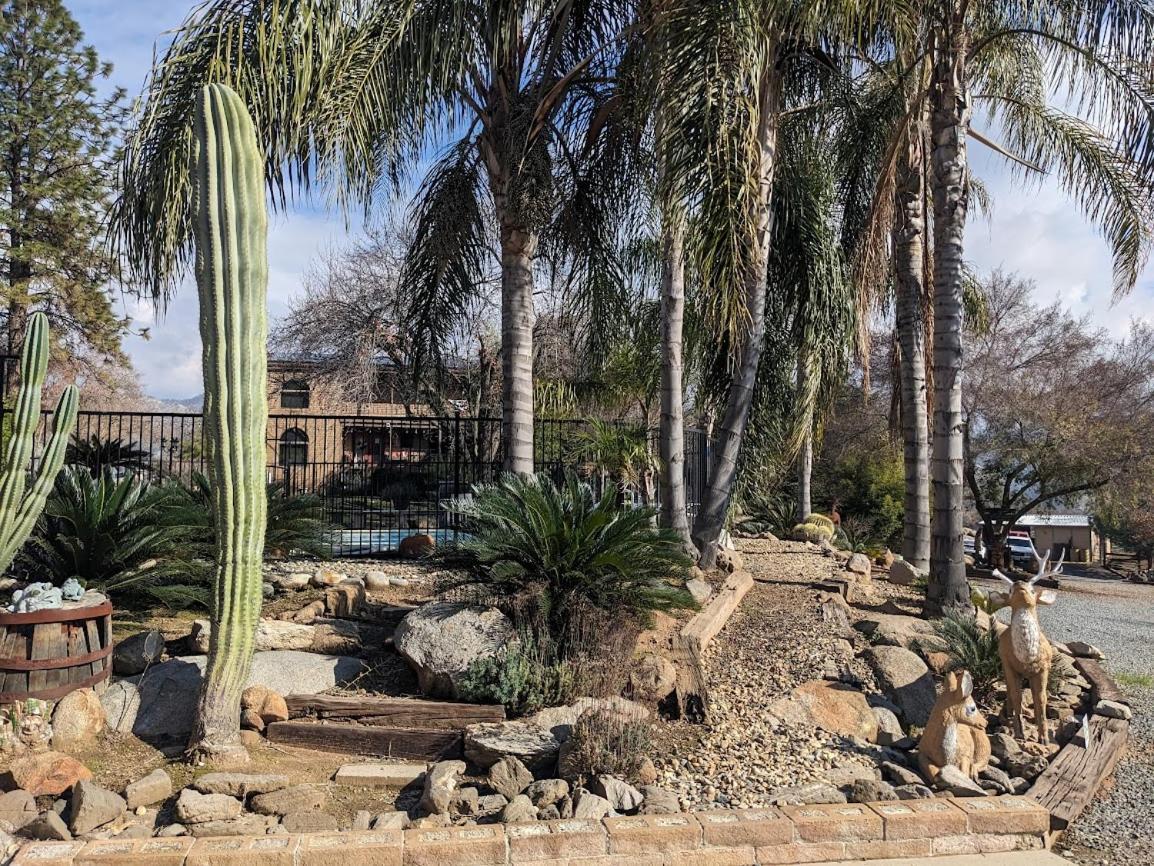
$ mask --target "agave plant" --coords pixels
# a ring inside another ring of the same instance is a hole
[[[620,509],[612,489],[598,499],[590,487],[571,474],[558,486],[545,476],[527,477],[508,475],[496,484],[474,487],[473,500],[456,508],[468,535],[440,554],[445,560],[464,569],[463,576],[448,579],[447,586],[468,588],[495,600],[517,619],[540,616],[553,636],[564,641],[575,618],[585,605],[621,618],[633,616],[645,622],[654,611],[693,607],[692,598],[678,585],[691,564],[677,533],[652,525],[653,509]]]

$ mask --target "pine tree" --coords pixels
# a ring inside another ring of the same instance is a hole
[[[83,32],[60,0],[0,0],[0,304],[7,339],[0,351],[19,345],[29,313],[40,310],[50,315],[59,353],[73,360],[85,357],[124,362],[119,343],[128,323],[114,314],[109,285],[113,270],[106,240],[106,217],[123,116],[122,91],[103,97],[97,95],[97,82],[111,73],[111,66],[100,61],[94,48],[82,44]]]

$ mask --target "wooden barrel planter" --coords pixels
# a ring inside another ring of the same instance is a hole
[[[55,701],[76,690],[91,687],[103,692],[111,673],[111,655],[113,647],[111,627],[112,603],[100,593],[90,592],[78,601],[66,603],[63,607],[26,613],[0,612],[0,704],[14,703],[30,698]]]

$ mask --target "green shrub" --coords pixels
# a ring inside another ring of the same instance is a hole
[[[526,629],[520,631],[518,639],[503,647],[495,656],[477,659],[470,665],[458,687],[461,699],[479,703],[498,703],[504,705],[510,714],[516,716],[530,714],[546,707],[569,703],[575,696],[575,676],[572,666],[560,658],[550,642]]]
[[[992,698],[995,684],[1002,676],[1002,669],[998,646],[998,636],[993,629],[983,631],[973,617],[951,614],[932,622],[935,635],[916,641],[919,651],[945,652],[949,659],[947,670],[967,670],[973,676],[975,701],[988,706]]]
[[[136,441],[125,442],[122,438],[103,439],[97,434],[92,434],[87,440],[76,436],[66,449],[65,464],[86,467],[93,475],[97,475],[107,468],[116,468],[138,470],[147,469],[150,464],[150,456],[148,451],[141,449]]]
[[[443,584],[445,588],[463,590],[504,609],[519,626],[541,627],[557,643],[569,637],[575,617],[590,609],[647,623],[652,612],[696,606],[682,584],[691,564],[676,533],[653,525],[654,512],[649,508],[631,509],[618,507],[613,489],[596,499],[590,487],[570,474],[559,486],[544,476],[526,477],[510,474],[497,483],[475,487],[472,501],[456,508],[467,536],[439,552],[443,561],[462,570]]]
[[[652,728],[648,719],[609,708],[589,709],[581,715],[574,726],[570,739],[563,748],[560,770],[565,777],[586,779],[601,775],[610,775],[624,779],[635,780],[642,764],[652,748]]]
[[[34,579],[47,579],[57,584],[74,577],[86,587],[100,590],[115,596],[133,595],[150,597],[165,604],[197,605],[207,607],[209,571],[194,558],[199,548],[196,528],[179,523],[174,506],[180,494],[174,484],[151,484],[130,474],[117,479],[108,468],[94,477],[86,466],[78,465],[61,470],[30,543],[23,552],[21,565]]]

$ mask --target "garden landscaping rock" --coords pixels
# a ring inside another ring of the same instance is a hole
[[[642,786],[639,790],[644,799],[640,810],[640,814],[674,814],[681,811],[679,801],[676,795],[665,789],[652,785]]]
[[[884,781],[873,779],[858,779],[853,782],[848,799],[852,802],[859,803],[865,803],[898,800],[899,798],[892,785]]]
[[[439,762],[430,767],[426,775],[419,806],[426,814],[442,814],[448,811],[461,774],[465,772],[466,766],[464,762],[455,760]]]
[[[895,713],[886,707],[874,706],[870,708],[877,724],[878,732],[876,742],[880,745],[902,748],[912,748],[914,744],[913,740],[906,735]]]
[[[190,835],[188,829],[183,825],[177,823],[166,825],[159,830],[154,834],[159,838],[170,838]]]
[[[407,813],[399,811],[380,813],[372,819],[371,828],[374,831],[399,830],[409,829],[410,821]]]
[[[615,811],[628,813],[633,812],[640,808],[644,800],[644,796],[635,788],[622,780],[606,775],[602,775],[595,778],[590,785],[591,792],[606,799]]]
[[[537,809],[533,804],[529,797],[523,794],[519,794],[510,801],[500,814],[499,819],[501,823],[528,823],[537,821]]]
[[[787,698],[775,701],[767,707],[767,713],[792,724],[816,726],[829,732],[847,737],[858,737],[869,742],[876,742],[878,734],[877,719],[864,694],[843,684],[819,680],[814,680],[796,687]]]
[[[866,635],[874,645],[895,646],[911,649],[917,641],[924,641],[933,638],[933,626],[927,621],[917,617],[894,613],[878,613],[872,612],[867,616],[853,623],[854,629]]]
[[[34,797],[27,791],[20,789],[0,794],[0,820],[15,829],[20,828],[37,817],[37,808]]]
[[[917,773],[894,762],[885,761],[880,764],[880,769],[882,773],[889,781],[898,786],[924,785],[925,780]]]
[[[170,776],[164,769],[158,768],[148,775],[129,784],[125,790],[125,797],[127,808],[133,810],[143,806],[150,806],[165,800],[172,794],[173,788]]]
[[[458,687],[461,679],[472,664],[479,660],[490,658],[515,638],[515,631],[510,620],[498,609],[456,603],[434,602],[409,613],[398,626],[394,635],[394,646],[416,672],[422,692],[429,696],[453,698],[459,697]]]
[[[498,814],[508,804],[509,799],[500,794],[480,795],[476,807],[476,812],[477,816],[492,816]]]
[[[507,756],[500,759],[489,768],[488,779],[490,787],[508,800],[525,791],[534,780],[534,776],[517,757]]]
[[[1065,646],[1069,653],[1076,658],[1083,658],[1101,660],[1105,658],[1103,651],[1094,645],[1078,640],[1074,640],[1065,642]]]
[[[1013,776],[1022,778],[1032,782],[1038,776],[1049,766],[1049,760],[1044,756],[1028,754],[1024,750],[1012,755],[1003,760],[1005,770]]]
[[[901,586],[912,586],[925,576],[912,565],[903,559],[897,559],[889,566],[889,574],[888,581],[893,584]]]
[[[103,788],[91,781],[80,781],[73,787],[70,809],[70,829],[75,834],[85,834],[122,816],[127,808],[126,801],[118,795]]]
[[[504,757],[515,757],[535,775],[550,775],[556,767],[558,755],[562,742],[552,730],[548,730],[533,722],[520,721],[481,723],[468,726],[465,731],[464,742],[464,757],[485,770]]]
[[[632,696],[637,699],[654,702],[663,700],[676,688],[677,670],[673,663],[667,658],[650,652],[638,658],[630,672],[629,680]]]
[[[362,763],[345,765],[338,769],[334,777],[334,782],[339,785],[373,788],[388,787],[402,788],[423,777],[427,767],[423,764],[397,762],[383,762],[379,763]]]
[[[934,797],[933,791],[928,787],[922,784],[895,785],[894,791],[900,800],[926,799],[930,799]]]
[[[271,582],[278,588],[285,591],[300,591],[305,589],[309,586],[311,579],[311,575],[304,573],[293,573],[285,575],[274,576]]]
[[[1131,720],[1133,715],[1130,707],[1123,703],[1111,700],[1103,700],[1097,702],[1093,709],[1094,714],[1110,718],[1125,720]]]
[[[33,840],[50,841],[66,841],[71,840],[72,836],[67,826],[63,820],[56,812],[50,810],[41,813],[38,817],[23,826],[20,830],[20,835]]]
[[[254,774],[223,772],[213,772],[201,776],[192,782],[192,787],[201,793],[210,794],[222,794],[243,799],[254,794],[263,794],[277,791],[287,788],[291,782],[288,776],[279,774]]]
[[[264,836],[272,826],[279,822],[275,817],[250,814],[246,814],[235,818],[224,820],[216,820],[190,824],[187,826],[188,834],[198,838],[228,836]]]
[[[344,574],[327,567],[322,567],[312,574],[310,581],[313,586],[319,588],[324,588],[336,585],[347,579]]]
[[[113,673],[119,676],[132,676],[142,673],[151,665],[159,662],[163,655],[165,647],[164,636],[159,630],[154,629],[134,634],[116,643],[113,652]]]
[[[325,812],[319,811],[304,811],[291,813],[284,816],[280,822],[286,832],[295,834],[300,833],[314,833],[333,832],[338,829],[338,823],[335,817]]]
[[[598,820],[613,815],[614,811],[609,801],[604,798],[584,789],[577,789],[573,799],[573,818],[577,819]]]
[[[961,772],[958,768],[950,765],[941,768],[934,782],[936,787],[941,790],[947,791],[957,797],[987,796],[987,792],[975,781]]]
[[[264,725],[279,721],[286,721],[289,717],[287,705],[283,696],[277,692],[263,685],[255,685],[247,687],[242,694],[241,703],[242,710],[251,712],[258,716]]]
[[[140,705],[132,726],[132,733],[144,740],[167,741],[185,739],[191,731],[206,662],[206,656],[198,655],[172,659],[153,666],[144,676],[131,678],[130,682],[139,687]],[[359,675],[364,670],[364,664],[360,659],[342,656],[329,656],[297,651],[255,652],[248,685],[263,685],[281,694],[315,694],[326,691]]]
[[[136,684],[124,681],[118,681],[110,685],[100,697],[101,704],[105,711],[108,729],[120,733],[131,734],[140,708],[140,695]]]
[[[869,557],[861,553],[853,553],[846,563],[846,570],[862,578],[867,580],[871,577],[872,571],[872,566]]]
[[[249,807],[252,812],[264,815],[285,815],[321,809],[327,805],[329,797],[327,790],[321,786],[305,784],[282,788],[252,796],[249,802]]]
[[[913,652],[900,646],[872,646],[863,654],[874,673],[880,689],[900,708],[907,723],[922,727],[926,725],[936,699],[936,692],[933,679],[924,661]]]
[[[478,814],[479,799],[479,792],[476,787],[468,786],[462,788],[458,788],[454,794],[450,806],[450,810],[460,815],[474,815]]]
[[[832,785],[824,783],[813,783],[811,784],[781,788],[770,797],[771,805],[801,805],[840,804],[848,802],[846,795]]]
[[[176,803],[174,812],[179,821],[187,825],[202,824],[208,822],[228,821],[239,817],[243,811],[241,802],[235,798],[224,794],[203,794],[191,788],[186,788],[181,791]]]
[[[708,582],[702,579],[692,579],[686,582],[685,587],[698,605],[702,605],[710,599],[713,594],[713,588]]]
[[[92,689],[79,689],[64,696],[56,705],[52,714],[52,745],[55,750],[65,750],[81,745],[89,744],[106,728],[106,714],[99,698]]]
[[[65,754],[54,751],[25,755],[11,763],[9,770],[17,786],[35,797],[50,795],[58,795],[69,789],[79,781],[93,779],[91,771],[77,760]]]
[[[536,807],[543,808],[557,803],[569,794],[569,783],[562,779],[548,779],[534,782],[528,786],[525,792]]]

